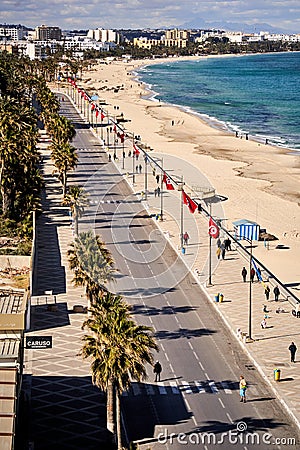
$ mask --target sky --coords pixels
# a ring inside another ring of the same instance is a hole
[[[300,32],[300,0],[239,0],[219,1],[201,0],[197,1],[191,0],[44,0],[0,0],[0,23],[19,24],[34,28],[39,25],[58,26],[63,29],[113,28],[111,29],[163,28],[180,27],[184,24],[192,23],[195,28],[199,21],[199,28],[216,22],[252,25],[256,23],[268,24],[277,29],[291,34]]]

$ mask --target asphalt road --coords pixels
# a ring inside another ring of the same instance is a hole
[[[133,194],[128,184],[120,175],[114,164],[110,162],[98,141],[83,123],[69,102],[65,100],[62,112],[76,123],[77,133],[73,143],[78,149],[79,163],[75,173],[70,178],[71,182],[84,186],[91,203],[80,223],[80,231],[91,229],[101,236],[113,254],[118,272],[116,280],[111,289],[124,296],[131,305],[137,322],[153,327],[160,349],[159,354],[155,356],[163,366],[161,382],[155,383],[152,367],[148,368],[149,379],[141,384],[133,382],[130,390],[122,396],[122,414],[126,438],[130,441],[139,441],[142,448],[161,449],[226,448],[249,449],[296,448],[296,445],[284,445],[285,441],[275,443],[275,439],[295,438],[298,434],[290,419],[283,411],[280,404],[241,349],[235,339],[220,320],[201,288],[156,226],[155,221],[147,215],[137,195]],[[238,380],[242,373],[248,382],[248,400],[245,405],[239,401]]]

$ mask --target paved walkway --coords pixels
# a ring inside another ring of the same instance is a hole
[[[27,442],[20,444],[20,449],[43,450],[82,450],[109,449],[106,422],[106,409],[104,397],[97,388],[92,385],[89,366],[78,354],[81,347],[81,327],[86,315],[73,312],[73,305],[85,304],[83,289],[73,287],[71,281],[73,276],[68,267],[67,254],[68,245],[73,239],[67,209],[61,206],[61,187],[56,178],[52,175],[53,167],[46,145],[41,144],[41,152],[44,159],[44,175],[46,183],[46,191],[43,200],[43,212],[37,221],[37,261],[35,275],[34,296],[32,300],[32,315],[31,332],[26,336],[53,336],[53,348],[42,350],[25,350],[25,373],[23,386],[25,397],[29,403],[32,415],[28,430],[24,431],[24,437]]]
[[[297,424],[300,428],[300,394],[299,390],[300,372],[300,319],[295,318],[291,313],[293,308],[288,301],[280,298],[278,303],[274,301],[273,289],[275,285],[267,281],[267,275],[262,271],[262,276],[271,289],[270,300],[266,301],[263,286],[256,280],[251,284],[252,300],[251,328],[253,341],[245,343],[240,338],[240,345],[249,355],[253,362]],[[224,320],[235,336],[239,327],[243,333],[248,334],[249,328],[249,261],[235,248],[226,253],[225,260],[218,260],[216,256],[216,240],[213,239],[212,258],[212,285],[208,287],[208,255],[209,251],[208,222],[206,218],[197,212],[192,215],[184,204],[184,224],[183,231],[188,231],[190,238],[186,251],[182,257],[213,304],[216,311]],[[180,245],[180,192],[176,191],[164,191],[163,197],[164,221],[157,221],[157,225],[164,231],[166,237],[171,243],[176,251],[181,253]],[[188,163],[172,156],[150,153],[152,157],[159,158],[163,157],[164,167],[170,174],[178,175],[178,181],[182,175],[186,183],[185,190],[189,194],[189,186],[211,187],[201,174]],[[155,193],[157,186],[157,181],[149,163],[147,169],[148,174],[147,181],[147,200],[143,203],[152,216],[160,212],[161,200]],[[145,183],[145,164],[142,157],[138,159],[142,166],[142,173],[135,173],[135,183],[133,187],[144,199]],[[132,186],[132,158],[126,157],[124,163],[121,157],[116,164]],[[266,255],[261,262],[267,267],[268,250],[263,248],[263,242],[256,242],[253,246],[253,256],[257,252]],[[288,347],[293,340],[298,347],[299,360],[291,364]],[[226,217],[222,211],[223,203],[213,204],[213,214],[217,217]],[[264,316],[263,305],[267,305],[267,329],[262,329],[260,324]],[[245,284],[242,279],[241,271],[244,265],[248,272],[248,280]],[[279,369],[281,373],[281,382],[274,381],[274,369]],[[221,303],[215,303],[215,296],[221,292],[225,300]],[[279,306],[285,312],[275,313]],[[113,148],[108,151],[113,154]]]

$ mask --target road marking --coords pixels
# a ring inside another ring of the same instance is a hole
[[[210,378],[206,372],[204,373],[208,381],[209,379],[210,381]]]
[[[188,344],[193,351],[193,347],[191,343],[191,342],[188,342]]]
[[[217,387],[213,381],[209,382],[209,385],[213,393],[218,393],[219,391]]]
[[[170,386],[173,394],[179,394],[180,392],[179,390],[176,382],[170,382]]]
[[[223,389],[226,394],[232,394],[232,390],[230,389],[229,388],[227,383],[225,382],[220,382],[221,385]]]
[[[193,353],[196,359],[199,361],[199,357],[198,356],[195,352],[194,350]]]
[[[199,364],[202,370],[204,371],[204,367],[200,360],[199,359]]]
[[[166,389],[164,385],[160,383],[158,383],[158,385],[159,393],[163,395],[166,395],[167,393]]]
[[[147,395],[155,395],[155,391],[153,385],[149,384],[148,384],[145,385],[146,389]]]
[[[179,389],[185,393],[186,394],[191,394],[193,393],[191,387],[187,382],[183,381],[182,380],[180,387],[179,385]]]
[[[203,385],[204,383],[200,381],[195,381],[195,385],[197,388],[199,393],[204,393],[205,391],[205,389]]]
[[[233,423],[233,421],[229,414],[230,413],[226,413],[227,416],[230,422]]]
[[[198,425],[194,416],[193,414],[192,418],[194,422],[195,426],[197,426]]]
[[[172,364],[170,362],[170,365],[171,371],[175,374]]]
[[[225,409],[225,405],[224,404],[220,398],[218,398],[219,402],[220,402],[222,407]]]
[[[136,383],[132,383],[131,385],[134,397],[135,396],[136,396],[141,394],[141,390],[140,386]]]
[[[166,352],[165,355],[165,356],[168,362],[169,362],[169,358]]]

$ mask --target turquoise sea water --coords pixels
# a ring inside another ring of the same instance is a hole
[[[158,98],[165,102],[183,107],[191,112],[197,113],[213,124],[225,127],[234,132],[249,133],[250,138],[264,142],[267,138],[272,145],[300,150],[300,53],[281,53],[277,54],[266,54],[222,57],[218,58],[206,58],[190,61],[171,61],[166,63],[147,66],[139,70],[138,75],[139,79],[147,84],[154,94],[153,98]]]

